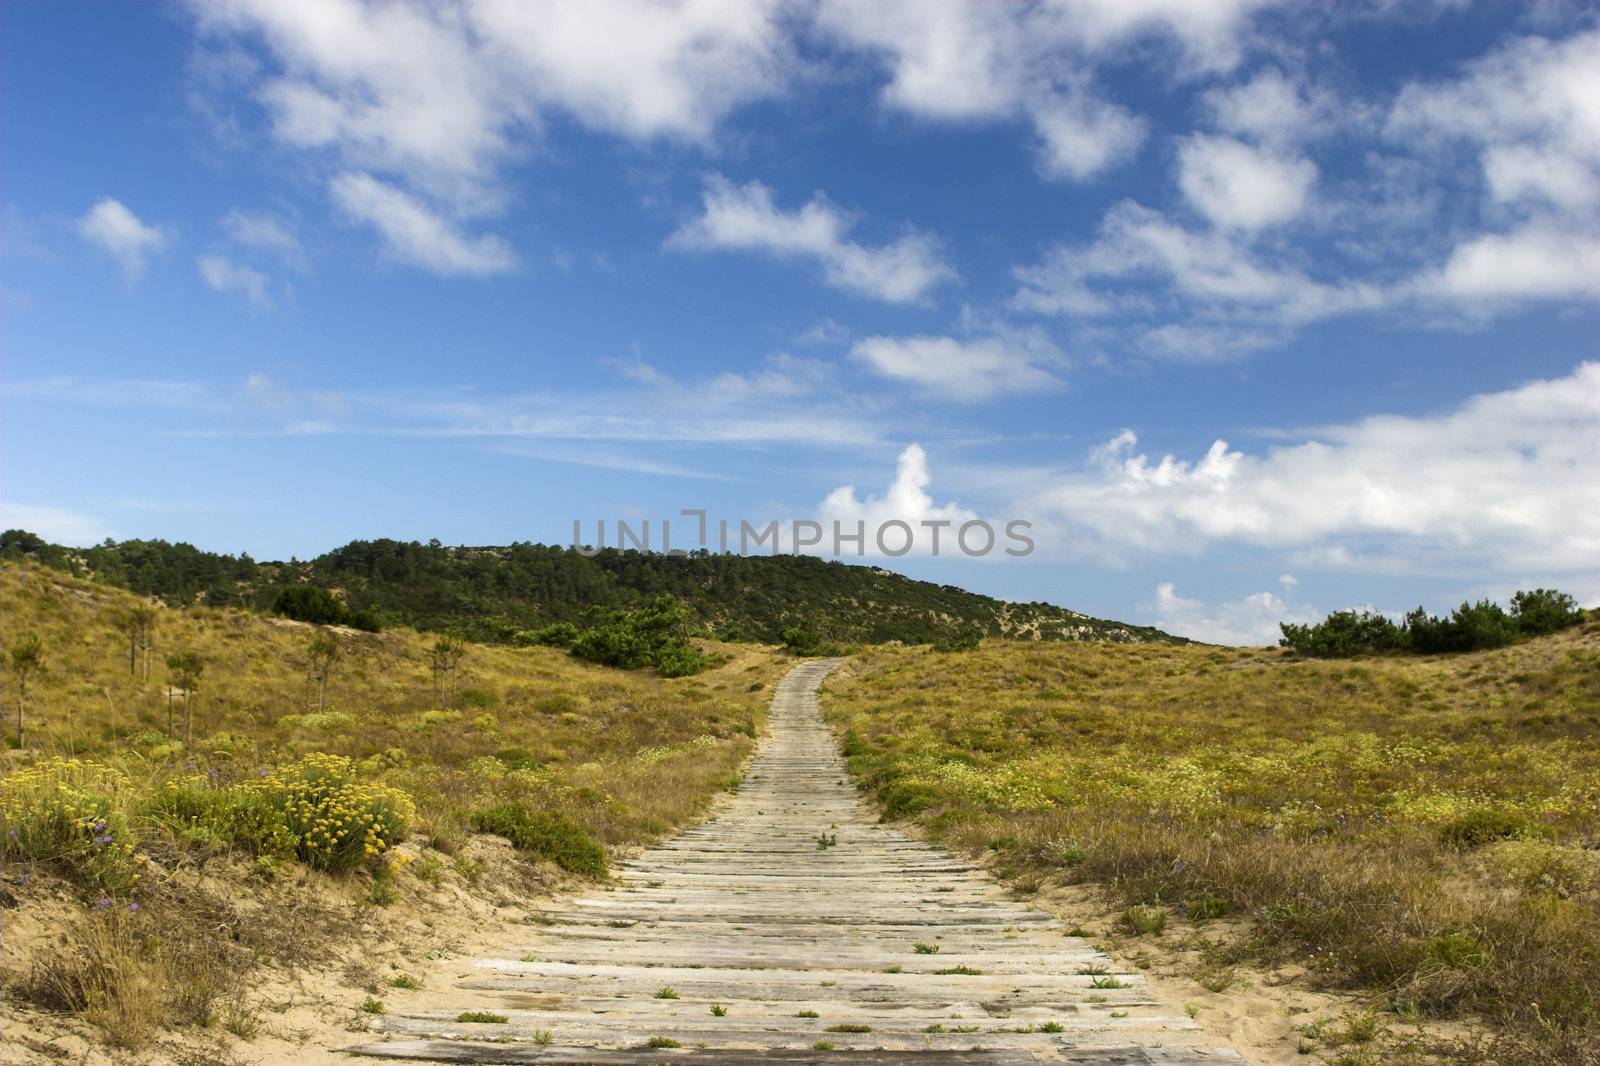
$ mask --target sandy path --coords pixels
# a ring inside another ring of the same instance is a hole
[[[1204,1050],[1205,1037],[1189,1017],[1164,1012],[1149,995],[1142,974],[1116,971],[1110,959],[1039,911],[1012,900],[982,872],[877,821],[859,802],[817,708],[816,689],[835,661],[799,665],[781,682],[771,706],[770,735],[738,792],[721,803],[717,816],[627,862],[613,888],[553,902],[545,912],[551,924],[532,928],[448,992],[427,997],[430,1008],[394,1011],[371,1022],[384,1039],[348,1049],[360,1055],[470,1063],[635,1063],[649,1042],[675,1041],[690,1057],[721,1062],[863,1060],[1189,1064],[1239,1059],[1226,1049]],[[458,1022],[470,1010],[505,1017],[505,1022]]]

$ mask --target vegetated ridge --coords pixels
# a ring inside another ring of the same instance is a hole
[[[668,593],[688,604],[704,631],[725,641],[783,642],[786,628],[807,627],[824,641],[870,643],[939,643],[964,636],[1030,639],[1184,642],[1157,629],[1097,618],[1042,602],[1014,603],[931,582],[914,580],[879,567],[847,564],[803,555],[746,556],[700,552],[683,556],[605,549],[590,557],[567,548],[528,543],[497,547],[457,547],[390,540],[355,541],[308,561],[258,562],[247,555],[226,555],[159,540],[128,540],[79,549],[51,544],[30,533],[14,529],[0,536],[0,558],[23,558],[170,603],[271,610],[283,589],[304,584],[333,592],[358,625],[403,624],[426,630],[451,630],[478,641],[514,641],[522,632],[559,622],[591,624],[599,613],[641,608]]]

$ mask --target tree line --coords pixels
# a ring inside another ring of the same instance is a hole
[[[1397,622],[1377,612],[1348,610],[1333,612],[1315,625],[1283,623],[1281,645],[1307,657],[1340,658],[1368,654],[1432,654],[1474,651],[1504,646],[1526,638],[1550,634],[1582,622],[1586,616],[1571,595],[1552,589],[1539,588],[1515,593],[1508,608],[1487,599],[1474,603],[1464,602],[1447,616],[1432,616],[1420,606]]]
[[[83,549],[63,548],[22,530],[0,533],[0,558],[25,558],[178,605],[197,603],[272,611],[305,621],[373,629],[389,623],[456,634],[480,642],[516,643],[523,634],[563,622],[582,630],[606,628],[617,614],[648,610],[658,597],[670,594],[686,606],[696,627],[723,640],[784,643],[786,630],[816,628],[824,618],[830,640],[846,643],[966,643],[973,634],[998,638],[1009,628],[1029,627],[1044,639],[1174,640],[1159,630],[1092,618],[1046,603],[1010,604],[952,586],[910,579],[877,567],[801,555],[753,556],[696,552],[681,557],[606,548],[590,558],[567,548],[528,543],[479,549],[390,540],[357,541],[308,561],[258,562],[245,555],[221,555],[161,540],[109,542]]]

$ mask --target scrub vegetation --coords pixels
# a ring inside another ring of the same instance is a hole
[[[1370,996],[1373,1015],[1398,1027],[1415,1018],[1454,1018],[1488,1034],[1447,1050],[1449,1062],[1554,1063],[1600,1062],[1600,655],[1600,620],[1498,649],[1445,656],[1387,656],[1341,661],[1306,660],[1283,651],[1155,645],[985,643],[979,651],[947,655],[923,647],[864,650],[828,681],[823,702],[858,779],[891,819],[911,819],[945,844],[990,854],[997,870],[1025,890],[1052,878],[1101,884],[1123,912],[1122,928],[1147,937],[1204,926],[1216,939],[1209,965],[1303,963],[1312,981]],[[1308,1033],[1309,1049],[1332,1047]]]
[[[4,975],[7,1000],[78,1014],[102,1026],[108,1041],[139,1047],[175,1024],[250,1030],[237,1004],[264,964],[291,967],[315,961],[353,931],[348,911],[325,902],[344,897],[368,906],[404,906],[446,878],[469,885],[480,866],[465,853],[481,833],[510,841],[534,880],[605,876],[607,848],[648,841],[699,816],[715,793],[733,785],[756,740],[772,684],[790,663],[781,649],[709,644],[708,670],[681,679],[593,664],[554,648],[487,645],[395,627],[376,632],[321,626],[206,606],[170,607],[28,562],[5,562],[0,569],[6,648],[27,647],[23,672],[7,660],[0,836],[8,926],[34,908],[57,907],[60,938],[47,953],[7,938]]]

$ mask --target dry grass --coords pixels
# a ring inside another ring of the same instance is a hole
[[[94,797],[110,804],[109,827],[93,828],[133,844],[127,865],[138,877],[114,881],[99,866],[10,849],[8,879],[32,886],[20,893],[25,909],[53,884],[78,895],[53,944],[23,958],[7,946],[7,995],[90,1018],[114,1041],[137,1047],[165,1026],[194,1025],[253,1031],[237,996],[256,963],[296,965],[318,958],[356,930],[350,906],[324,907],[322,885],[341,885],[342,898],[387,903],[432,888],[443,875],[468,885],[480,864],[459,853],[471,835],[473,812],[504,802],[555,812],[609,847],[647,841],[698,816],[717,792],[731,785],[755,744],[772,684],[789,664],[777,650],[713,645],[718,664],[698,676],[673,680],[585,664],[553,649],[469,645],[460,668],[438,688],[430,667],[431,637],[404,630],[372,634],[345,631],[323,697],[309,672],[312,626],[211,608],[158,609],[151,677],[130,672],[127,640],[115,626],[135,597],[30,565],[0,565],[0,600],[8,641],[33,633],[43,640],[43,669],[28,680],[26,748],[15,750],[15,679],[5,678],[6,775],[65,755],[105,774],[62,778],[111,782]],[[344,878],[308,870],[276,853],[264,855],[234,823],[206,813],[206,797],[244,796],[267,772],[319,752],[348,758],[372,790],[399,789],[417,810],[406,857],[422,855],[400,879],[401,855],[384,852]],[[193,649],[206,664],[186,725],[182,693],[168,693],[164,656]],[[83,820],[108,821],[104,806]]]
[[[842,735],[854,771],[893,817],[913,817],[952,846],[990,850],[1002,873],[1027,883],[1051,872],[1108,886],[1145,919],[1159,906],[1193,924],[1227,913],[1245,933],[1218,955],[1219,966],[1249,958],[1304,960],[1329,985],[1370,990],[1389,1015],[1486,1018],[1494,1036],[1479,1048],[1455,1048],[1457,1060],[1591,1062],[1600,1056],[1600,854],[1595,851],[1600,779],[1600,622],[1581,630],[1507,649],[1457,657],[1307,663],[1270,651],[1160,646],[987,644],[975,654],[945,655],[921,649],[880,649],[859,656],[828,685],[824,707]]]

